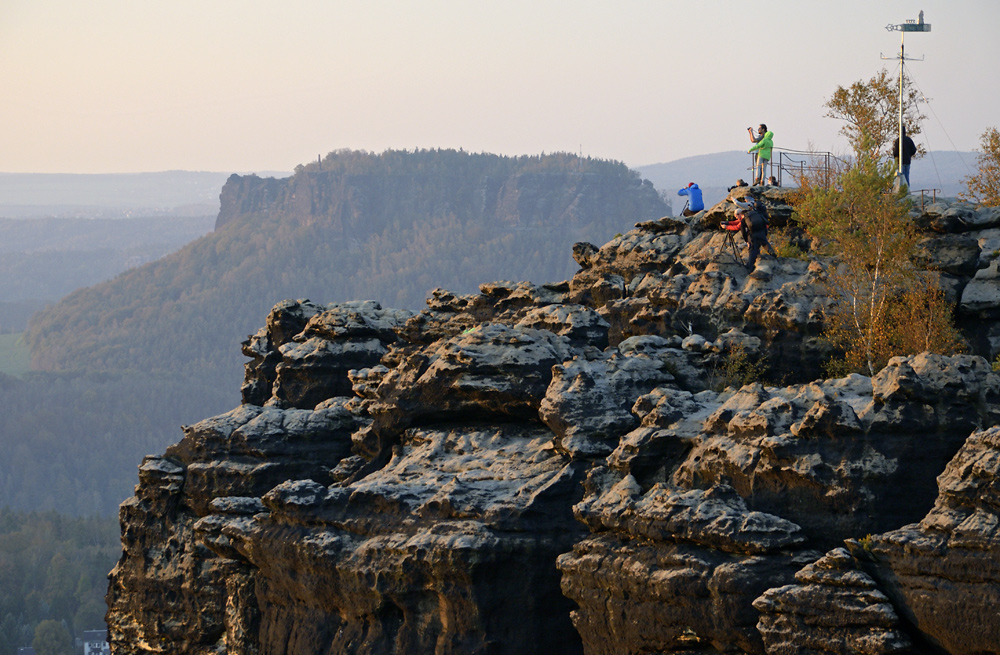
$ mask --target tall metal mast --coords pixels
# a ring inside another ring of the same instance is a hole
[[[903,159],[902,155],[903,145],[903,83],[904,61],[906,61],[904,46],[904,37],[906,32],[931,32],[931,25],[924,22],[924,12],[920,10],[917,21],[909,20],[902,24],[890,24],[886,26],[886,31],[901,31],[901,41],[899,54],[896,58],[882,56],[882,59],[899,59],[899,98],[898,121],[897,161],[896,187],[901,186]],[[919,60],[923,60],[922,56]]]

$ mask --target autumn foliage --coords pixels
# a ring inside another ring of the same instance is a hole
[[[893,140],[898,133],[899,77],[893,77],[884,67],[868,81],[858,80],[848,87],[839,86],[824,105],[828,110],[825,116],[845,122],[840,131],[849,141],[855,153],[865,153],[879,149]],[[904,75],[903,120],[907,127],[907,134],[912,137],[920,133],[920,124],[926,117],[919,108],[920,93],[909,84],[909,78]]]
[[[807,178],[800,181],[801,189],[796,205],[797,219],[821,247],[826,269],[824,279],[831,297],[826,319],[825,336],[843,356],[830,363],[831,373],[861,372],[871,376],[883,367],[891,357],[928,351],[949,354],[962,350],[963,341],[951,321],[951,307],[935,280],[934,273],[917,269],[911,259],[920,237],[909,218],[909,199],[904,192],[891,190],[895,171],[889,162],[880,162],[876,156],[862,153],[851,165],[835,176],[830,184],[819,184]]]
[[[981,136],[981,149],[977,162],[977,171],[965,180],[967,191],[961,197],[989,206],[1000,206],[1000,131],[995,127],[990,127]]]

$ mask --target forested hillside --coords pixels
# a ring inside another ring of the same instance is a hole
[[[233,176],[222,191],[223,206],[215,232],[150,265],[124,273],[104,284],[78,291],[35,317],[28,335],[35,367],[46,370],[100,369],[192,372],[192,367],[234,386],[241,372],[239,342],[258,327],[269,308],[282,299],[307,297],[322,302],[372,298],[392,307],[420,309],[429,290],[439,285],[460,292],[474,291],[480,283],[505,278],[561,281],[574,271],[571,244],[582,239],[605,240],[639,220],[662,216],[666,210],[655,190],[622,164],[560,155],[512,158],[447,151],[391,152],[376,155],[351,151],[331,154],[321,163],[299,168],[287,181]]]
[[[60,633],[63,638],[78,636],[83,630],[104,629],[106,576],[121,552],[117,522],[108,518],[81,519],[62,516],[53,512],[20,514],[0,508],[0,655],[13,655],[21,647],[31,645],[39,624],[45,622],[44,629]]]
[[[33,372],[21,379],[0,375],[0,396],[4,399],[0,417],[0,509],[6,507],[20,510],[47,509],[75,515],[111,515],[137,480],[136,468],[143,455],[153,453],[181,436],[181,425],[193,423],[239,401],[238,389],[217,388],[177,374],[157,374],[138,371],[75,371],[71,372]]]
[[[621,163],[580,158],[563,154],[514,158],[452,151],[386,152],[379,155],[345,150],[300,168],[287,180],[232,176],[224,188],[217,230],[173,254],[71,295],[36,316],[27,335],[35,367],[60,374],[86,370],[83,380],[102,370],[115,373],[113,383],[79,384],[93,410],[84,435],[68,415],[60,428],[52,427],[54,451],[71,442],[85,444],[75,465],[60,463],[57,472],[41,452],[24,453],[40,481],[65,475],[67,483],[49,498],[75,512],[92,512],[95,497],[108,512],[130,492],[139,458],[176,440],[180,420],[190,421],[228,410],[238,403],[243,360],[238,344],[261,325],[267,312],[279,300],[305,297],[320,302],[375,298],[387,306],[420,309],[430,289],[441,286],[457,292],[473,292],[480,283],[501,279],[566,280],[576,268],[570,249],[580,239],[602,243],[640,221],[663,216],[668,210],[653,187]],[[151,379],[170,392],[170,404],[129,387],[149,385]],[[120,495],[112,504],[109,490],[93,495],[88,488],[111,481],[121,481]],[[2,447],[10,449],[31,433],[5,427]],[[9,462],[0,463],[0,479],[17,477]],[[33,506],[27,497],[15,505],[27,509],[54,506],[48,501]],[[77,407],[84,397],[53,402]],[[90,476],[104,470],[99,481]]]
[[[80,219],[58,218],[16,219],[0,218],[0,333],[19,332],[26,328],[31,315],[48,304],[54,303],[75,289],[108,280],[123,271],[157,259],[210,232],[215,216],[173,216],[111,219]]]

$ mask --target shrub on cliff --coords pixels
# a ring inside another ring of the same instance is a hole
[[[1000,206],[1000,131],[995,127],[989,127],[981,136],[981,151],[977,161],[977,169],[975,173],[964,180],[967,190],[960,197],[989,206]]]
[[[820,252],[826,256],[825,277],[833,302],[826,315],[825,335],[844,355],[830,364],[830,373],[861,372],[872,376],[894,356],[928,351],[949,354],[963,349],[963,341],[951,322],[951,308],[930,272],[918,270],[911,261],[919,236],[908,216],[909,200],[904,191],[891,191],[895,170],[890,162],[879,162],[877,155],[861,152],[855,162],[836,175],[829,186],[803,177],[796,205],[797,219],[812,237],[822,244]]]

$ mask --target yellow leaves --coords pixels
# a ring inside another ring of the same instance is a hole
[[[911,355],[926,351],[942,354],[954,354],[965,350],[965,342],[952,324],[952,307],[931,275],[918,273],[915,280],[904,289],[897,288],[894,295],[877,300],[874,296],[859,296],[837,303],[828,315],[824,334],[829,341],[843,351],[844,356],[829,365],[829,372],[838,375],[855,372],[872,375],[885,366],[893,356]]]
[[[824,105],[828,110],[825,116],[845,121],[840,133],[845,135],[858,155],[877,149],[892,141],[898,130],[898,107],[899,79],[883,68],[868,81],[859,80],[847,88],[838,86],[833,95]],[[920,122],[927,117],[919,111],[920,93],[909,84],[908,77],[904,75],[904,122],[907,126],[907,133],[912,137],[920,132]]]
[[[952,324],[952,307],[933,275],[924,273],[917,276],[915,283],[906,290],[898,301],[892,304],[889,309],[888,322],[893,326],[895,353],[905,355],[928,351],[941,354],[953,354],[967,349],[964,340]]]
[[[982,150],[977,161],[977,172],[965,179],[967,192],[960,194],[962,198],[993,207],[1000,206],[1000,131],[995,127],[990,127],[981,136],[981,146]]]
[[[844,356],[831,364],[829,372],[835,374],[858,372],[872,376],[894,356],[929,351],[950,354],[962,348],[964,342],[951,323],[951,308],[936,282],[925,272],[918,271],[911,261],[919,236],[908,215],[909,202],[906,196],[891,190],[893,173],[890,166],[880,163],[872,156],[862,156],[853,166],[841,172],[829,188],[807,183],[796,212],[797,217],[810,236],[824,242],[826,254],[830,257],[826,282],[834,302],[826,315],[825,336]]]

